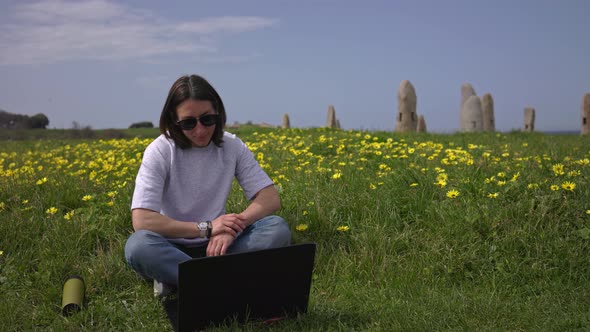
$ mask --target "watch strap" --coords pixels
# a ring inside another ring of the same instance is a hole
[[[211,238],[212,232],[212,221],[207,221],[206,224],[207,222],[207,227],[206,236],[207,238]]]

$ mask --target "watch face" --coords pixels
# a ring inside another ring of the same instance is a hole
[[[207,223],[203,222],[199,223],[198,222],[198,226],[197,224],[199,230],[207,230]]]

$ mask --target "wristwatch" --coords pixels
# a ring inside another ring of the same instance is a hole
[[[199,231],[199,237],[204,238],[208,238],[208,236],[209,222],[197,222],[196,224],[197,228]]]

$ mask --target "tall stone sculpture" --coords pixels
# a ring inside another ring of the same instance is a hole
[[[327,118],[326,127],[331,128],[336,128],[337,125],[336,120],[335,109],[333,105],[329,105],[327,114]]]
[[[416,131],[419,132],[427,132],[427,129],[425,119],[423,115],[419,115],[418,118],[417,126]]]
[[[460,129],[463,131],[474,131],[474,127],[472,123],[471,123],[473,116],[464,114],[465,111],[464,106],[467,100],[471,97],[476,95],[475,91],[471,84],[467,83],[463,83],[461,87],[461,93],[460,116]],[[480,110],[481,108],[481,99],[480,101]]]
[[[479,97],[472,95],[465,101],[461,109],[461,127],[462,131],[469,132],[479,132],[483,130],[483,118],[481,101]]]
[[[415,132],[417,125],[416,106],[417,108],[417,98],[415,90],[412,84],[407,80],[403,80],[400,85],[398,91],[398,114],[396,119],[395,132]]]
[[[285,129],[289,129],[290,127],[290,120],[288,114],[285,113],[283,116],[282,121],[282,128]]]
[[[464,83],[461,87],[461,107],[462,109],[463,105],[468,98],[472,96],[476,96],[476,93],[474,89],[471,84],[467,83]]]
[[[535,116],[535,109],[531,107],[525,107],[524,112],[524,124],[523,131],[528,132],[533,132],[534,130]]]
[[[588,93],[584,95],[582,102],[581,117],[582,117],[581,122],[582,120],[581,129],[581,135],[585,135],[590,133],[590,93]]]
[[[340,120],[338,119],[336,119],[336,127],[337,129],[341,129]]]
[[[483,131],[489,131],[494,132],[495,130],[494,103],[491,94],[487,93],[482,97],[482,104],[483,126]]]

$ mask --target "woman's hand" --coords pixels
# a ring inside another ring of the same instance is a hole
[[[235,238],[237,235],[237,233],[243,231],[246,226],[246,222],[241,215],[237,214],[226,214],[220,216],[211,222],[212,226],[211,235],[212,238],[216,236],[221,234],[226,233],[230,235]]]
[[[235,237],[227,233],[223,233],[211,237],[208,244],[206,252],[207,256],[215,256],[224,255],[229,247],[232,243]]]

